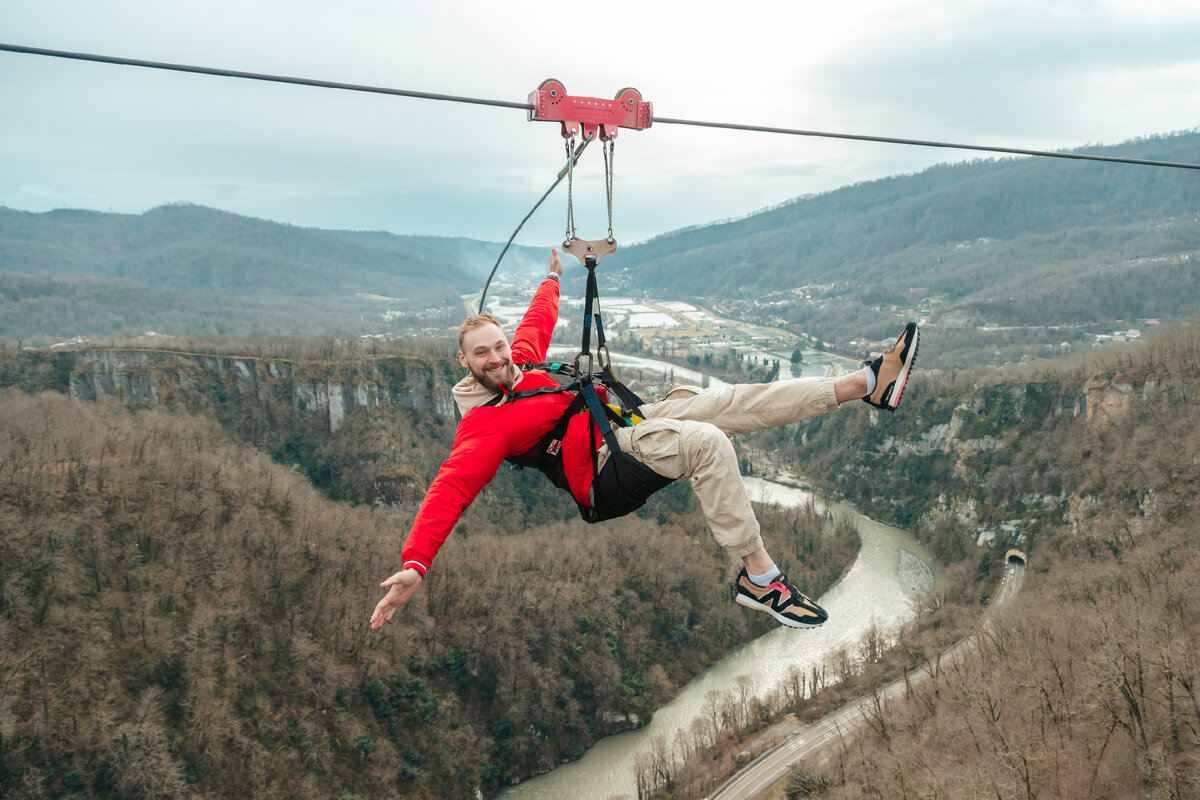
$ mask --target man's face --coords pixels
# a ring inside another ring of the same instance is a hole
[[[502,384],[510,387],[515,384],[517,372],[512,363],[508,340],[502,330],[495,324],[488,323],[472,329],[463,336],[462,347],[458,355],[462,366],[468,369],[478,382],[490,391],[499,391]]]

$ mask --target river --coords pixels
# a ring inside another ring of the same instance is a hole
[[[687,731],[702,714],[708,692],[734,690],[741,675],[749,678],[755,696],[764,696],[779,687],[793,665],[806,673],[843,647],[855,649],[873,624],[887,638],[915,614],[914,596],[932,584],[933,576],[928,555],[908,532],[870,520],[844,505],[831,503],[828,510],[856,520],[862,543],[859,554],[843,579],[818,600],[830,612],[829,622],[816,630],[797,630],[781,627],[739,648],[685,686],[673,700],[655,712],[650,724],[640,729],[602,739],[580,759],[512,787],[500,795],[507,800],[632,800],[636,798],[635,761],[660,736],[672,743],[678,731]],[[791,506],[805,504],[813,497],[809,492],[757,478],[744,478],[753,500]]]

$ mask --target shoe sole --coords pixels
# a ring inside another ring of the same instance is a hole
[[[894,411],[898,406],[909,375],[916,362],[919,350],[920,330],[919,325],[914,331],[911,354],[901,373],[892,382],[893,390],[891,395],[885,403],[889,411]]]
[[[771,607],[753,600],[739,593],[735,598],[735,602],[748,608],[755,610],[766,612],[776,619],[782,625],[796,629],[814,629],[823,625],[825,620],[819,623],[809,624],[803,623],[796,620],[785,617],[777,612]]]

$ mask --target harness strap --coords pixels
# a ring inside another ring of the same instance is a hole
[[[607,366],[601,372],[601,381],[611,394],[615,395],[622,407],[628,412],[625,416],[630,424],[634,424],[632,417],[636,415],[639,419],[644,417],[641,407],[644,401],[635,393],[617,379]]]
[[[487,406],[499,405],[502,401],[511,402],[532,397],[554,394],[578,390],[578,381],[567,386],[553,386],[498,394],[480,405]]]
[[[570,487],[566,478],[562,455],[562,444],[571,418],[584,409],[585,401],[582,394],[577,394],[551,430],[540,439],[536,445],[526,452],[507,459],[517,469],[534,468],[546,475],[557,488],[570,492]]]

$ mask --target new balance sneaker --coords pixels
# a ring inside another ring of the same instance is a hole
[[[767,587],[761,587],[751,581],[744,567],[739,573],[732,587],[733,600],[743,606],[768,613],[783,625],[795,628],[814,628],[823,624],[828,618],[827,612],[794,587],[782,571]]]
[[[910,372],[916,361],[919,339],[919,331],[916,322],[909,322],[904,331],[893,346],[881,356],[873,361],[864,362],[875,374],[876,384],[874,391],[862,399],[873,406],[893,412],[898,406]]]

